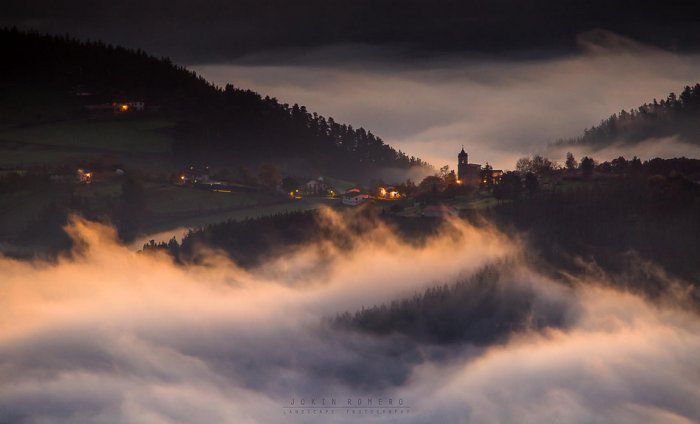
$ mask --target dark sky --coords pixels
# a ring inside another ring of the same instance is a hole
[[[104,1],[4,0],[0,20],[4,24],[93,38],[140,48],[187,63],[229,61],[243,55],[272,49],[303,48],[340,44],[401,45],[408,54],[455,52],[520,55],[548,55],[573,51],[577,33],[600,28],[669,50],[694,50],[700,47],[700,16],[689,1],[531,0],[479,0],[463,1],[441,0],[302,0],[215,0],[211,1],[155,0]]]

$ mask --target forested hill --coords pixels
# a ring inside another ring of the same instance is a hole
[[[3,101],[0,107],[0,128],[42,124],[86,117],[86,103],[130,101],[139,100],[158,107],[158,115],[174,123],[171,134],[174,140],[172,148],[175,157],[185,161],[195,160],[217,162],[271,159],[285,159],[302,161],[320,172],[332,170],[335,175],[353,176],[386,167],[403,168],[428,166],[425,162],[395,150],[369,131],[344,124],[307,111],[304,106],[282,104],[275,98],[263,97],[255,92],[228,85],[224,88],[216,87],[191,71],[174,64],[168,58],[155,58],[140,50],[131,50],[102,43],[78,41],[67,36],[51,36],[6,29],[0,31],[0,48],[4,57],[0,66],[0,79]]]
[[[656,138],[676,136],[689,143],[700,144],[700,83],[692,87],[686,86],[680,94],[670,93],[667,98],[660,101],[654,100],[635,109],[621,111],[604,120],[598,125],[585,130],[581,137],[556,141],[558,145],[578,144],[601,147],[618,142],[635,144],[650,138]]]

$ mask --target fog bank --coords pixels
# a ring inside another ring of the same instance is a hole
[[[336,250],[321,241],[271,259],[258,269],[246,271],[213,251],[204,265],[177,266],[165,255],[139,254],[115,242],[113,229],[76,219],[68,229],[80,246],[73,254],[54,263],[25,262],[1,258],[0,291],[0,421],[59,422],[304,422],[306,418],[285,416],[283,407],[293,399],[329,396],[402,398],[411,408],[410,415],[378,418],[391,422],[596,421],[698,421],[700,318],[670,301],[653,305],[640,297],[606,288],[605,281],[572,280],[567,286],[533,271],[521,258],[521,244],[488,227],[478,228],[462,222],[449,223],[444,231],[418,246],[403,242],[381,225],[358,237],[352,250]],[[424,289],[471,275],[486,264],[509,263],[492,296],[507,311],[513,294],[528,293],[533,297],[531,317],[524,316],[525,326],[502,342],[480,347],[469,342],[446,345],[422,343],[397,334],[381,336],[331,326],[325,318],[411,295]],[[567,324],[539,327],[526,325],[539,308],[565,308]],[[345,232],[341,218],[326,210],[325,224]],[[338,410],[330,421],[347,421],[345,410]]]
[[[427,160],[438,167],[446,164],[455,165],[456,155],[463,143],[470,154],[470,161],[481,164],[488,162],[498,168],[512,169],[519,156],[546,152],[547,144],[557,139],[577,136],[609,115],[679,91],[687,84],[694,84],[700,71],[700,57],[694,54],[680,54],[649,47],[630,39],[600,30],[578,35],[579,53],[547,58],[529,59],[459,55],[414,56],[402,54],[401,47],[342,46],[312,50],[278,52],[248,56],[228,64],[195,64],[191,67],[206,78],[222,86],[229,82],[239,87],[252,89],[285,102],[304,104],[310,110],[346,123],[367,128],[395,147]],[[672,151],[695,153],[678,144]],[[637,156],[646,156],[645,146],[639,146]]]

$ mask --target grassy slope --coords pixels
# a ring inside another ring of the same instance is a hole
[[[79,120],[11,129],[0,132],[0,140],[25,144],[33,144],[80,149],[92,149],[116,152],[157,153],[171,151],[171,138],[164,133],[157,131],[172,126],[170,122],[157,119],[135,119],[127,120],[93,121]]]
[[[164,232],[170,230],[175,230],[182,227],[191,228],[201,227],[209,224],[213,224],[229,220],[243,220],[249,218],[256,218],[290,212],[312,210],[320,208],[322,206],[331,206],[338,203],[338,201],[324,198],[309,198],[291,202],[274,203],[262,205],[255,205],[226,211],[205,213],[196,216],[171,219],[161,223],[155,223],[148,228],[144,233],[153,233]],[[140,239],[145,240],[149,238],[145,236]]]
[[[468,196],[458,196],[453,202],[453,206],[459,210],[482,210],[490,208],[495,206],[498,204],[498,200],[494,198],[491,194],[480,194],[476,194]]]
[[[189,187],[181,187],[164,184],[158,184],[147,186],[148,199],[147,199],[149,210],[156,214],[178,213],[185,212],[209,212],[224,209],[256,205],[261,198],[261,194],[235,193],[223,193]]]
[[[80,98],[73,96],[66,89],[62,90],[50,87],[41,87],[34,85],[0,85],[0,129],[10,128],[18,125],[37,124],[44,122],[52,122],[75,118],[75,113],[82,110]]]
[[[55,164],[87,159],[105,153],[127,153],[131,155],[169,153],[171,150],[172,138],[165,130],[174,125],[167,120],[144,117],[136,119],[122,119],[102,121],[76,120],[9,128],[0,131],[0,166],[8,168],[36,164]]]

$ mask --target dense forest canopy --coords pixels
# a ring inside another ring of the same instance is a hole
[[[175,122],[173,153],[183,161],[201,160],[210,163],[281,158],[305,160],[316,169],[347,177],[358,177],[369,171],[385,168],[430,167],[425,162],[388,146],[383,140],[364,128],[356,128],[307,111],[304,106],[283,104],[274,98],[264,97],[252,91],[228,85],[224,88],[217,87],[185,68],[174,64],[168,58],[155,58],[140,50],[131,50],[98,42],[84,42],[65,36],[53,36],[22,32],[15,29],[0,30],[0,47],[3,52],[3,64],[0,70],[3,96],[6,100],[0,125],[29,125],[85,116],[85,102],[141,101],[158,106],[160,115]],[[76,91],[90,92],[89,101],[75,96]]]
[[[574,138],[558,140],[557,145],[573,145],[577,144],[595,146],[604,146],[618,142],[631,144],[635,144],[651,138],[657,138],[677,136],[689,143],[700,144],[700,83],[693,86],[686,86],[680,94],[670,93],[667,98],[660,101],[655,99],[650,103],[644,104],[635,109],[623,110],[601,121],[600,125],[585,129],[582,136]]]

